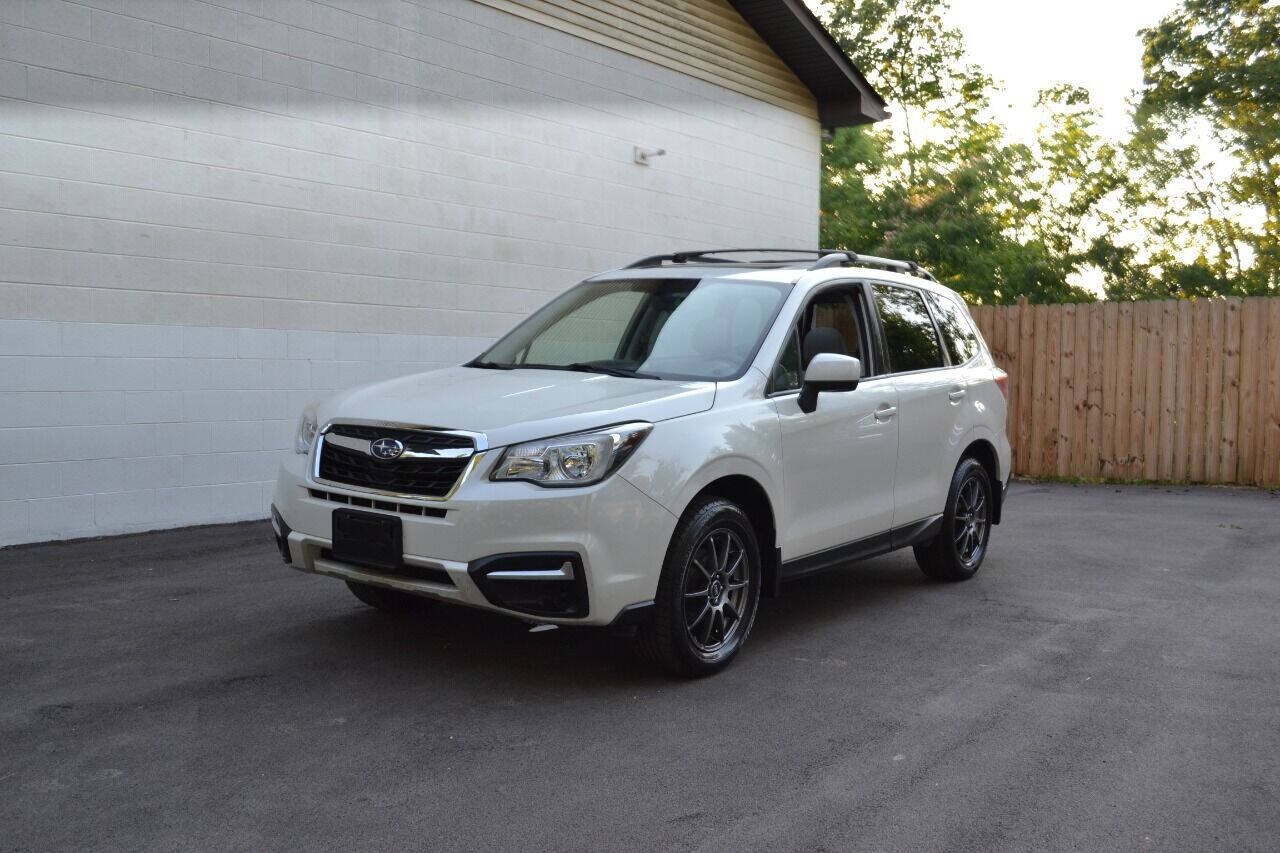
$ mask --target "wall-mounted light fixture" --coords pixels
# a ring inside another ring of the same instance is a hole
[[[639,165],[646,166],[650,165],[651,158],[665,155],[667,152],[663,149],[646,149],[639,146],[635,146],[633,152],[633,158],[635,163]]]

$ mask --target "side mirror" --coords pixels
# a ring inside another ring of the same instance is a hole
[[[856,388],[862,375],[862,368],[859,358],[831,353],[820,353],[813,356],[806,370],[798,401],[801,412],[810,413],[816,409],[818,393],[822,391],[850,391]]]

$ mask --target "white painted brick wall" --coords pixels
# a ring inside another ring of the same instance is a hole
[[[589,273],[679,245],[812,245],[817,234],[818,130],[816,121],[465,0],[255,0],[238,4],[178,0],[0,0],[0,544],[257,517],[265,513],[277,460],[289,447],[297,413],[305,403],[339,387],[462,361],[556,292]],[[636,144],[670,151],[647,169],[630,162]]]

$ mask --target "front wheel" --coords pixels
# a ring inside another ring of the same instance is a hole
[[[711,497],[695,503],[686,513],[675,531],[661,574],[651,620],[641,629],[638,641],[642,655],[672,674],[688,677],[703,677],[723,669],[741,649],[754,624],[761,588],[761,558],[752,523],[738,506],[722,498]]]
[[[941,581],[961,581],[972,577],[979,569],[985,556],[990,533],[993,502],[991,481],[984,467],[976,460],[968,458],[961,460],[953,476],[939,535],[931,542],[914,547],[915,558],[922,572],[931,579]]]

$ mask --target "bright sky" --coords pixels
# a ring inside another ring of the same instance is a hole
[[[1142,82],[1140,29],[1154,25],[1180,5],[1180,0],[950,0],[949,21],[963,32],[970,58],[1003,85],[1003,94],[992,100],[998,117],[1017,139],[1033,141],[1040,117],[1032,110],[1038,91],[1061,82],[1085,86],[1102,114],[1099,132],[1114,139],[1124,138],[1129,128],[1128,100]],[[1092,270],[1072,281],[1101,293],[1101,272]],[[821,0],[805,0],[811,8],[819,7]]]
[[[1155,24],[1180,4],[1176,0],[952,0],[949,20],[963,32],[972,59],[1005,85],[1005,108],[1000,111],[1006,125],[1018,136],[1026,138],[1034,135],[1036,120],[1030,113],[1038,90],[1057,83],[1072,83],[1085,86],[1103,112],[1103,133],[1120,137],[1127,127],[1126,100],[1141,83],[1141,44],[1136,31]],[[805,0],[817,13],[822,0]]]
[[[1142,83],[1142,45],[1137,30],[1154,25],[1182,4],[1178,0],[1024,0],[951,0],[950,21],[964,33],[970,57],[1004,85],[1004,98],[993,100],[1004,123],[1017,138],[1033,140],[1038,120],[1031,109],[1039,90],[1059,82],[1083,85],[1102,112],[1100,132],[1114,139],[1124,138],[1130,127],[1127,100]],[[1232,162],[1226,159],[1206,132],[1187,131],[1225,171],[1233,168]],[[1091,270],[1072,282],[1101,292],[1101,271]]]
[[[1126,99],[1141,83],[1141,44],[1136,31],[1156,23],[1180,4],[1175,0],[1054,0],[952,0],[950,20],[963,32],[972,58],[1004,84],[1009,108],[1002,111],[1007,125],[1019,136],[1033,134],[1036,122],[1028,113],[1038,90],[1056,83],[1075,83],[1089,89],[1095,103],[1103,109],[1103,133],[1120,136],[1126,127]]]

